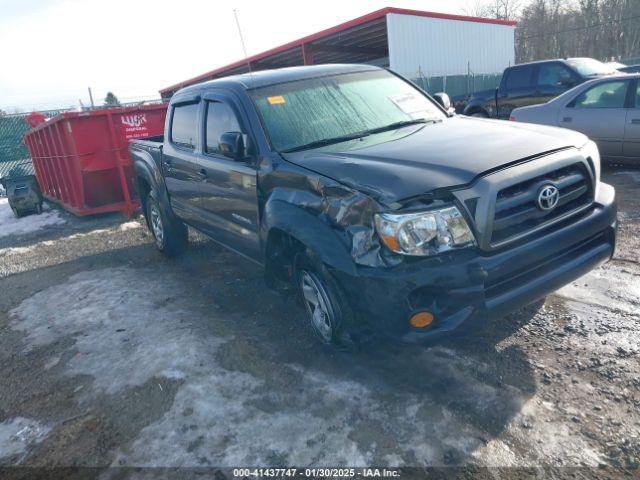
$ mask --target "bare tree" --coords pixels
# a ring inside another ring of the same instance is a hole
[[[476,0],[474,4],[469,4],[464,10],[466,14],[479,17],[500,19],[505,20],[514,20],[518,18],[519,12],[522,6],[522,0]]]
[[[586,56],[608,61],[640,56],[640,0],[530,0],[521,10],[516,31],[516,60],[520,62],[548,58],[572,56]],[[493,0],[486,5],[495,5]]]

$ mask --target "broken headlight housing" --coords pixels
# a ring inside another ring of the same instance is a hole
[[[395,253],[412,256],[425,256],[434,255],[445,251],[472,246],[476,244],[475,239],[465,219],[455,205],[440,209],[415,213],[399,214],[383,213],[375,215],[376,230],[385,245]]]

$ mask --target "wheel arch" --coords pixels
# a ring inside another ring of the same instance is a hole
[[[304,252],[332,268],[354,274],[356,267],[348,247],[333,228],[316,214],[305,209],[300,206],[278,200],[266,203],[262,224],[264,235],[264,247],[265,269],[266,275],[281,279],[290,278],[293,273],[296,254]],[[283,278],[283,268],[287,274]]]

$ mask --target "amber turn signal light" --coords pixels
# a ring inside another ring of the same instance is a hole
[[[423,311],[424,312],[419,312],[415,314],[411,317],[409,322],[412,327],[417,328],[423,328],[427,327],[433,323],[434,319],[433,314]]]

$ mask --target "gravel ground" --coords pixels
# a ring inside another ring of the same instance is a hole
[[[615,259],[547,298],[508,317],[492,319],[479,336],[426,347],[380,342],[356,352],[335,352],[317,346],[298,325],[302,310],[295,302],[266,290],[259,269],[192,233],[190,250],[178,259],[166,260],[157,253],[140,219],[126,220],[116,215],[83,220],[53,209],[46,225],[0,237],[0,466],[136,466],[189,467],[262,465],[449,466],[549,468],[589,477],[595,472],[632,477],[640,465],[640,172],[612,169],[605,179],[616,186],[620,205],[620,236]]]

